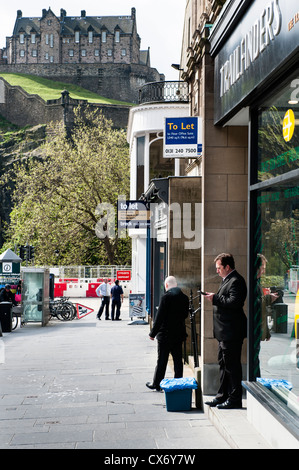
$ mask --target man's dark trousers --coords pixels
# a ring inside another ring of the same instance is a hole
[[[242,378],[241,355],[242,345],[243,341],[237,341],[220,341],[218,344],[218,362],[220,369],[220,386],[216,397],[220,402],[224,402],[229,398],[230,401],[236,404],[240,404],[242,401],[242,388],[241,384]]]
[[[102,302],[99,310],[97,316],[100,319],[104,309],[105,306],[105,319],[108,319],[109,317],[109,308],[110,298],[109,296],[106,296],[102,297]]]
[[[182,348],[182,342],[178,342],[170,344],[165,341],[161,341],[157,340],[158,345],[157,349],[158,353],[157,363],[153,379],[153,384],[157,387],[159,387],[161,381],[164,379],[168,362],[169,354],[171,354],[173,359],[174,371],[174,377],[179,378],[183,377],[183,371]]]
[[[120,316],[120,312],[121,302],[120,300],[116,300],[112,299],[111,314],[111,319],[114,320],[114,316],[115,308],[116,306],[116,320],[118,320]]]

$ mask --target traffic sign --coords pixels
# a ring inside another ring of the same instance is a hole
[[[80,304],[76,304],[77,318],[80,319],[84,317],[93,312],[94,312],[94,310],[86,306]]]
[[[120,281],[130,281],[131,279],[131,271],[129,270],[119,270],[121,271],[117,271],[117,279]]]

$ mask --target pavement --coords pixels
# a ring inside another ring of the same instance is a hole
[[[67,322],[52,320],[45,328],[39,323],[30,323],[9,333],[4,333],[0,340],[0,449],[104,449],[108,459],[115,459],[117,454],[106,452],[110,449],[129,452],[147,449],[152,453],[166,450],[182,455],[181,449],[188,449],[193,452],[202,449],[268,449],[269,445],[246,419],[246,399],[242,410],[220,410],[204,406],[204,411],[195,407],[194,391],[191,411],[167,411],[164,393],[148,390],[144,383],[152,380],[156,359],[156,342],[149,340],[149,325],[129,325],[128,298],[124,302],[120,321],[113,321],[97,320],[96,315],[99,305],[98,298],[70,299],[95,310],[83,318]],[[174,377],[170,360],[166,377]],[[193,371],[185,365],[184,374],[192,377]]]

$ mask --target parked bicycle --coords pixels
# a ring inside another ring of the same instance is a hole
[[[69,300],[69,298],[63,297],[54,300],[50,300],[49,302],[50,314],[50,318],[53,317],[58,319],[62,321],[70,321],[74,319],[76,315],[76,310],[74,305]]]

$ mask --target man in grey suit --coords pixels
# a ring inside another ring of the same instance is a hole
[[[208,293],[204,296],[213,303],[213,312],[214,336],[218,341],[218,361],[220,369],[220,386],[217,394],[214,400],[205,403],[210,406],[216,406],[221,409],[225,409],[242,408],[242,377],[241,354],[243,341],[247,334],[247,321],[243,308],[247,294],[247,287],[244,279],[235,269],[235,263],[232,254],[222,253],[215,258],[216,270],[220,277],[222,277],[222,283],[217,293]]]

